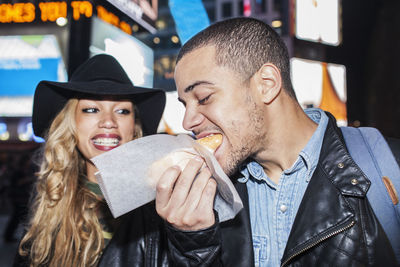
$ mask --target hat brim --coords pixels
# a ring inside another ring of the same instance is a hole
[[[128,84],[120,83],[108,80],[95,80],[97,81],[79,82],[64,82],[41,81],[35,89],[32,118],[33,129],[36,136],[44,137],[52,121],[65,105],[69,99],[74,98],[110,96],[115,96],[132,100],[139,112],[139,117],[142,123],[143,131],[145,135],[155,134],[165,106],[166,97],[164,91],[157,89],[139,87]]]

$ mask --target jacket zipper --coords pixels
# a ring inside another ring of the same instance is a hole
[[[347,225],[325,236],[314,242],[308,246],[302,249],[288,258],[284,263],[282,263],[281,267],[283,267],[291,260],[295,257],[303,253],[313,247],[317,245],[325,240],[342,232],[352,227],[355,223],[355,221],[353,220]]]

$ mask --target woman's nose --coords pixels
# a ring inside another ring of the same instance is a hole
[[[113,115],[114,114],[112,114],[107,113],[102,115],[99,123],[99,127],[109,129],[113,128],[117,128],[117,124],[115,119]]]

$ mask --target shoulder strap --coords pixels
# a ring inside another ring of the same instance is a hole
[[[350,154],[354,160],[371,182],[371,186],[366,194],[371,206],[375,213],[392,245],[398,261],[400,262],[400,203],[394,204],[384,183],[384,176],[389,178],[394,189],[393,193],[400,192],[400,169],[385,139],[377,129],[368,127],[355,128],[351,127],[341,127],[345,142]]]

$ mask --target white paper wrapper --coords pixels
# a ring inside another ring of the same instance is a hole
[[[108,205],[114,217],[118,217],[155,199],[156,193],[156,185],[160,176],[163,172],[163,168],[154,168],[157,161],[172,153],[188,153],[203,156],[218,185],[218,189],[214,204],[214,208],[218,213],[220,222],[232,219],[240,211],[243,206],[242,202],[238,194],[229,178],[223,171],[221,167],[213,155],[204,147],[187,135],[181,135],[175,136],[163,134],[158,134],[137,139],[91,159],[98,169],[96,177]]]

